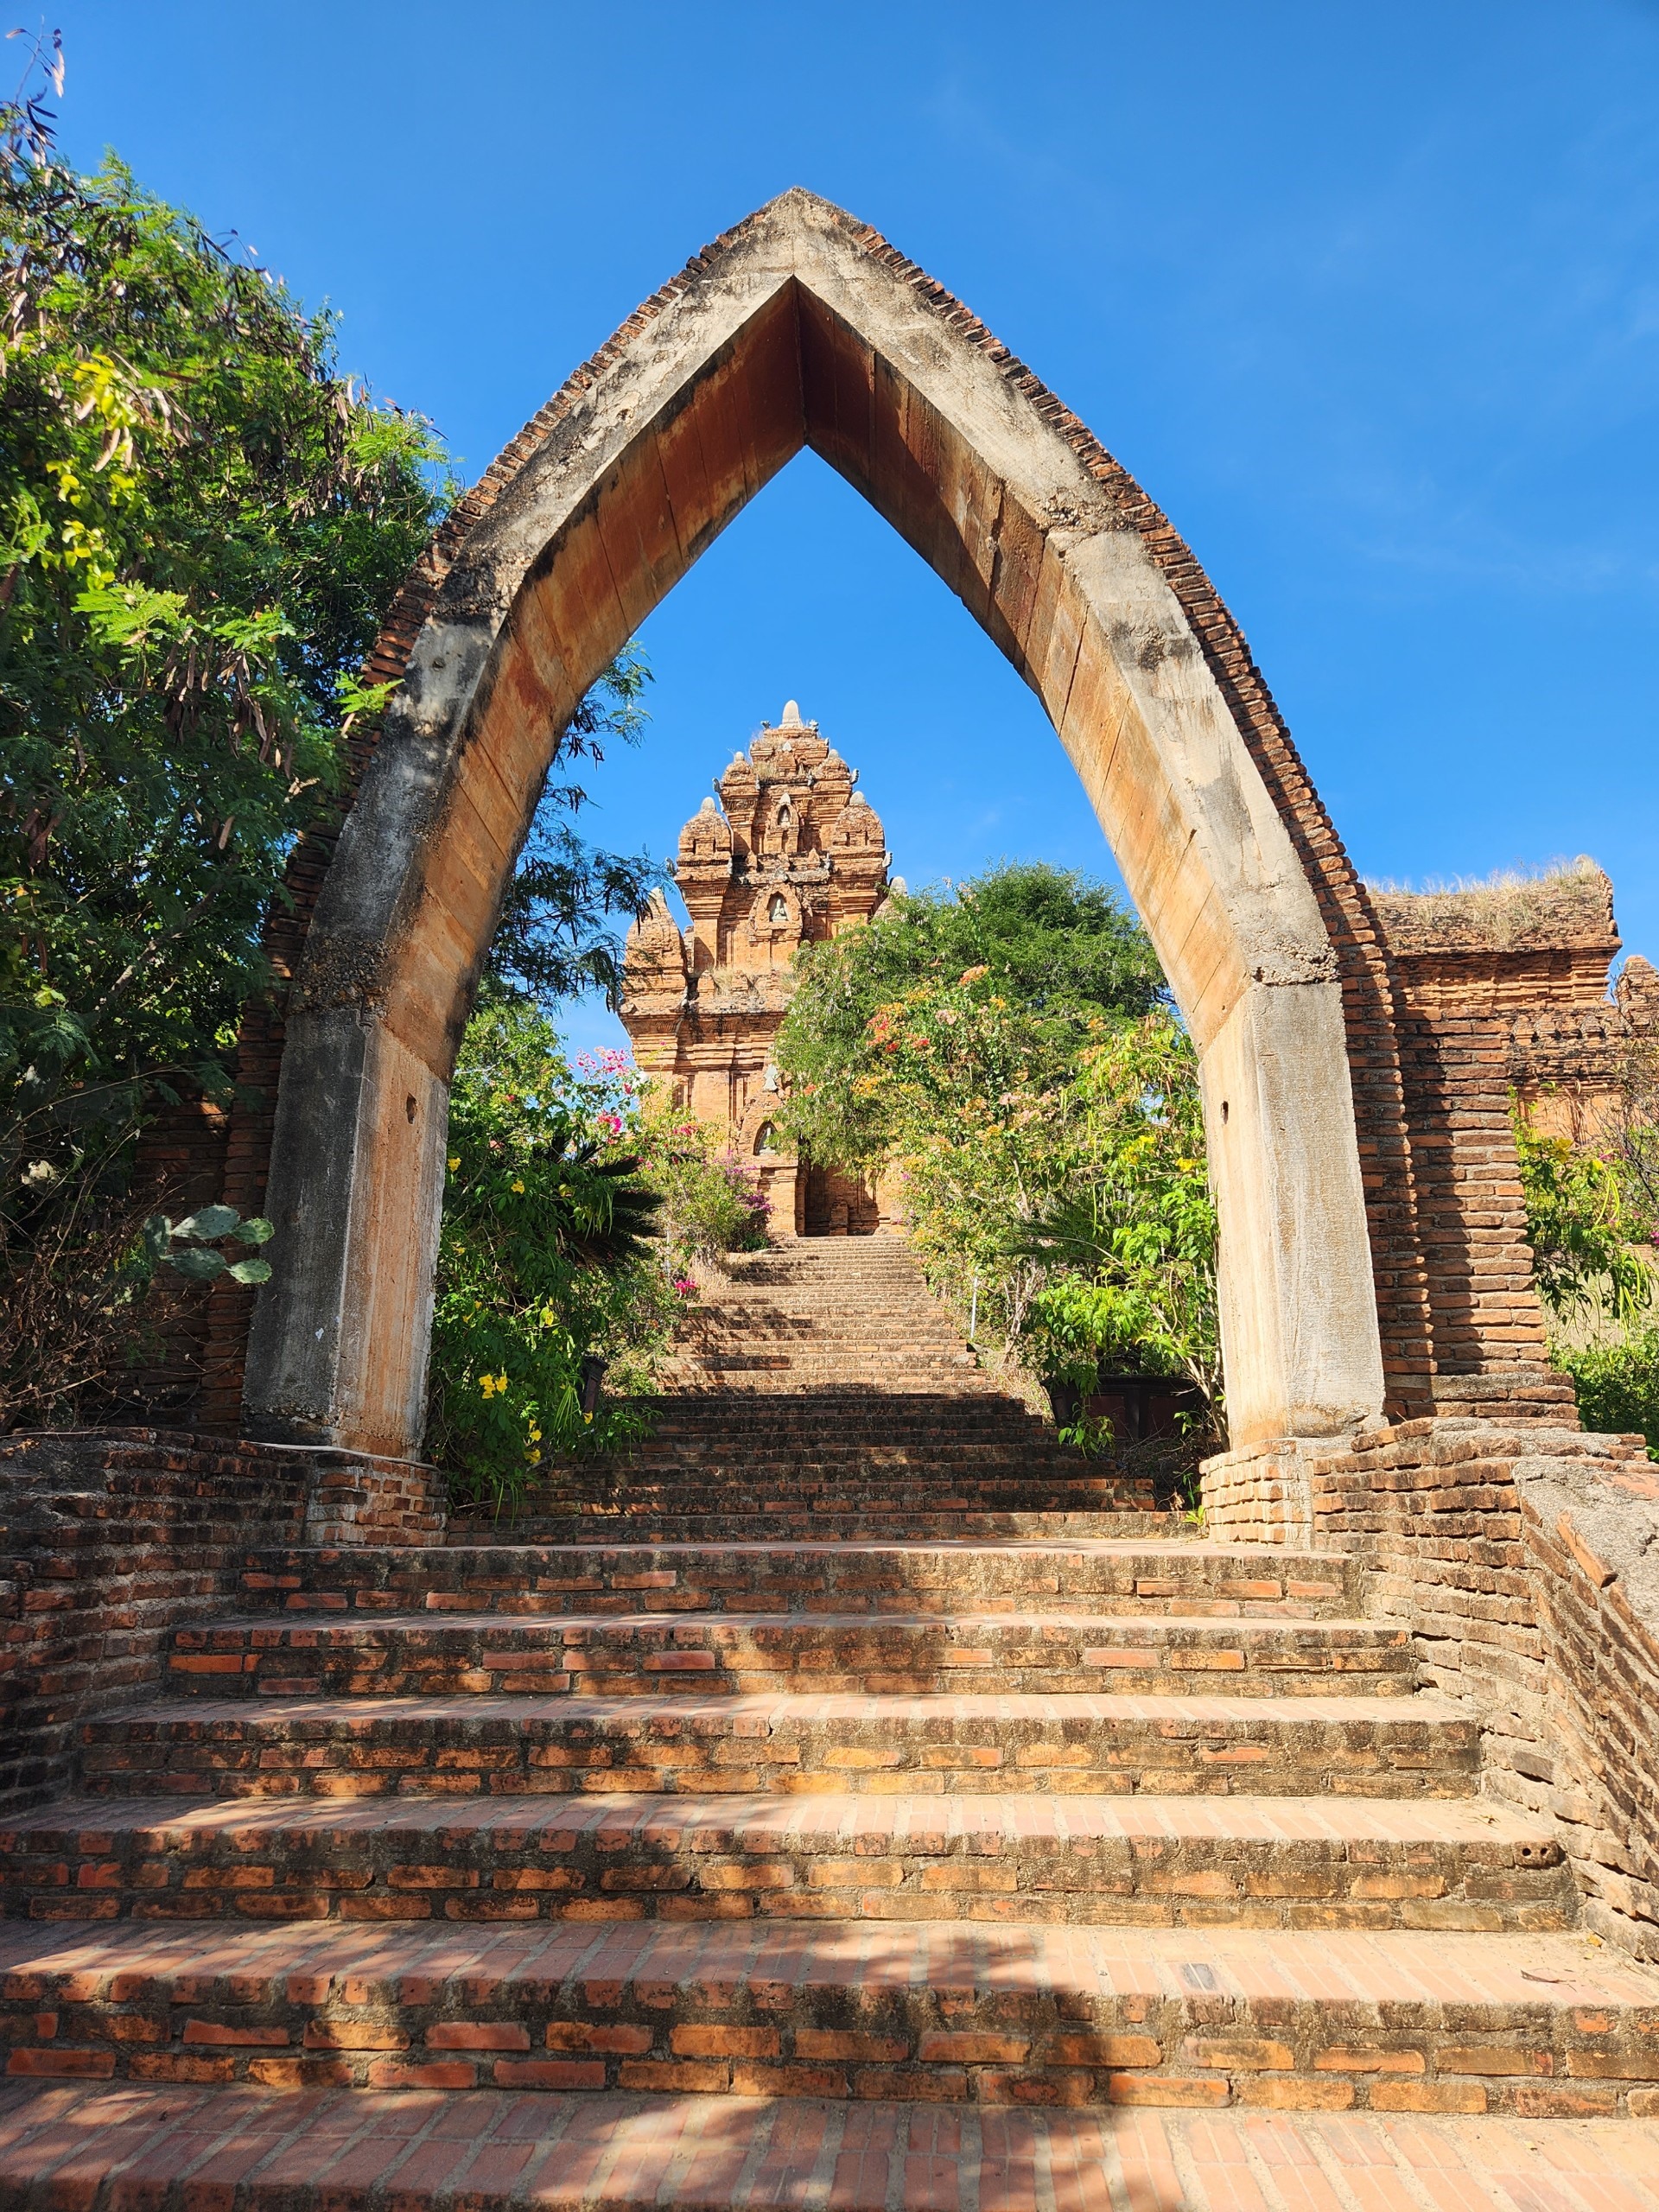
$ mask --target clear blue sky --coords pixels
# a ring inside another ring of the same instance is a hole
[[[1590,852],[1612,874],[1627,946],[1659,957],[1655,665],[1659,554],[1659,3],[1644,0],[1116,0],[1053,4],[620,5],[391,0],[60,0],[69,69],[61,140],[79,162],[113,144],[150,186],[251,243],[308,300],[340,309],[342,359],[385,393],[433,416],[472,476],[626,313],[704,241],[792,182],[842,201],[963,299],[1072,406],[1173,516],[1240,619],[1342,834],[1365,873],[1414,881]],[[648,625],[654,722],[645,747],[599,773],[590,835],[663,852],[737,745],[793,695],[855,765],[912,882],[1040,855],[1109,874],[1103,838],[1035,702],[957,602],[836,478],[804,455],[738,522]],[[577,1042],[612,1034],[603,1016],[580,1011]]]

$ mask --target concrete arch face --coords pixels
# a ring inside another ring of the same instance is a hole
[[[1202,645],[1124,493],[1139,494],[1082,431],[965,314],[843,213],[798,191],[762,209],[632,320],[492,471],[490,502],[452,538],[378,744],[339,840],[289,999],[267,1205],[280,1230],[278,1273],[256,1308],[244,1402],[251,1433],[408,1454],[419,1445],[450,1072],[501,899],[562,729],[606,664],[735,514],[805,444],[852,482],[959,596],[1039,696],[1087,790],[1198,1045],[1221,1224],[1224,1346],[1234,1445],[1338,1433],[1382,1407],[1382,1371],[1338,966],[1308,874]]]

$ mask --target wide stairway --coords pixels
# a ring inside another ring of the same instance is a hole
[[[728,1259],[728,1276],[709,1275],[652,1407],[652,1433],[636,1455],[615,1469],[570,1465],[516,1516],[517,1529],[550,1539],[594,1535],[603,1524],[647,1525],[664,1538],[769,1537],[889,1530],[913,1536],[1042,1535],[1065,1510],[1074,1531],[1125,1532],[1122,1512],[1154,1509],[1150,1483],[1059,1444],[1052,1427],[983,1370],[931,1293],[902,1237],[807,1238]]]
[[[0,1997],[10,2083],[0,2097],[0,2204],[160,2208],[565,2205],[1138,2206],[1652,2212],[1659,2155],[1659,1975],[1593,1943],[1549,1824],[1482,1796],[1477,1720],[1417,1684],[1408,1634],[1364,1612],[1358,1567],[1343,1556],[1217,1544],[1059,1493],[1034,1465],[1004,1532],[940,1442],[931,1474],[880,1461],[880,1423],[847,1449],[856,1478],[836,1510],[744,1421],[760,1393],[706,1398],[724,1490],[666,1477],[652,1509],[423,1546],[327,1549],[249,1537],[227,1601],[171,1626],[163,1693],[84,1723],[77,1793],[3,1824]],[[1548,2143],[1548,2190],[1503,2177]]]

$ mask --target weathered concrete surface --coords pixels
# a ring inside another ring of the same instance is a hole
[[[268,1208],[280,1228],[278,1276],[258,1303],[245,1404],[251,1432],[403,1452],[415,1444],[422,1399],[448,1079],[500,899],[563,727],[611,657],[735,513],[804,444],[836,467],[937,570],[1033,685],[1078,769],[1205,1059],[1223,1238],[1228,1384],[1236,1442],[1342,1433],[1382,1407],[1382,1371],[1337,963],[1299,844],[1182,604],[1087,435],[968,317],[842,211],[798,190],[771,204],[659,296],[582,374],[456,552],[420,634],[328,874],[289,1008]]]

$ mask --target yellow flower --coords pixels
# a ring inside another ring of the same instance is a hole
[[[515,1179],[512,1182],[511,1187],[515,1193],[523,1194],[525,1185],[521,1179]]]
[[[448,1166],[451,1172],[457,1170],[461,1164],[460,1156],[456,1155],[448,1157]]]

